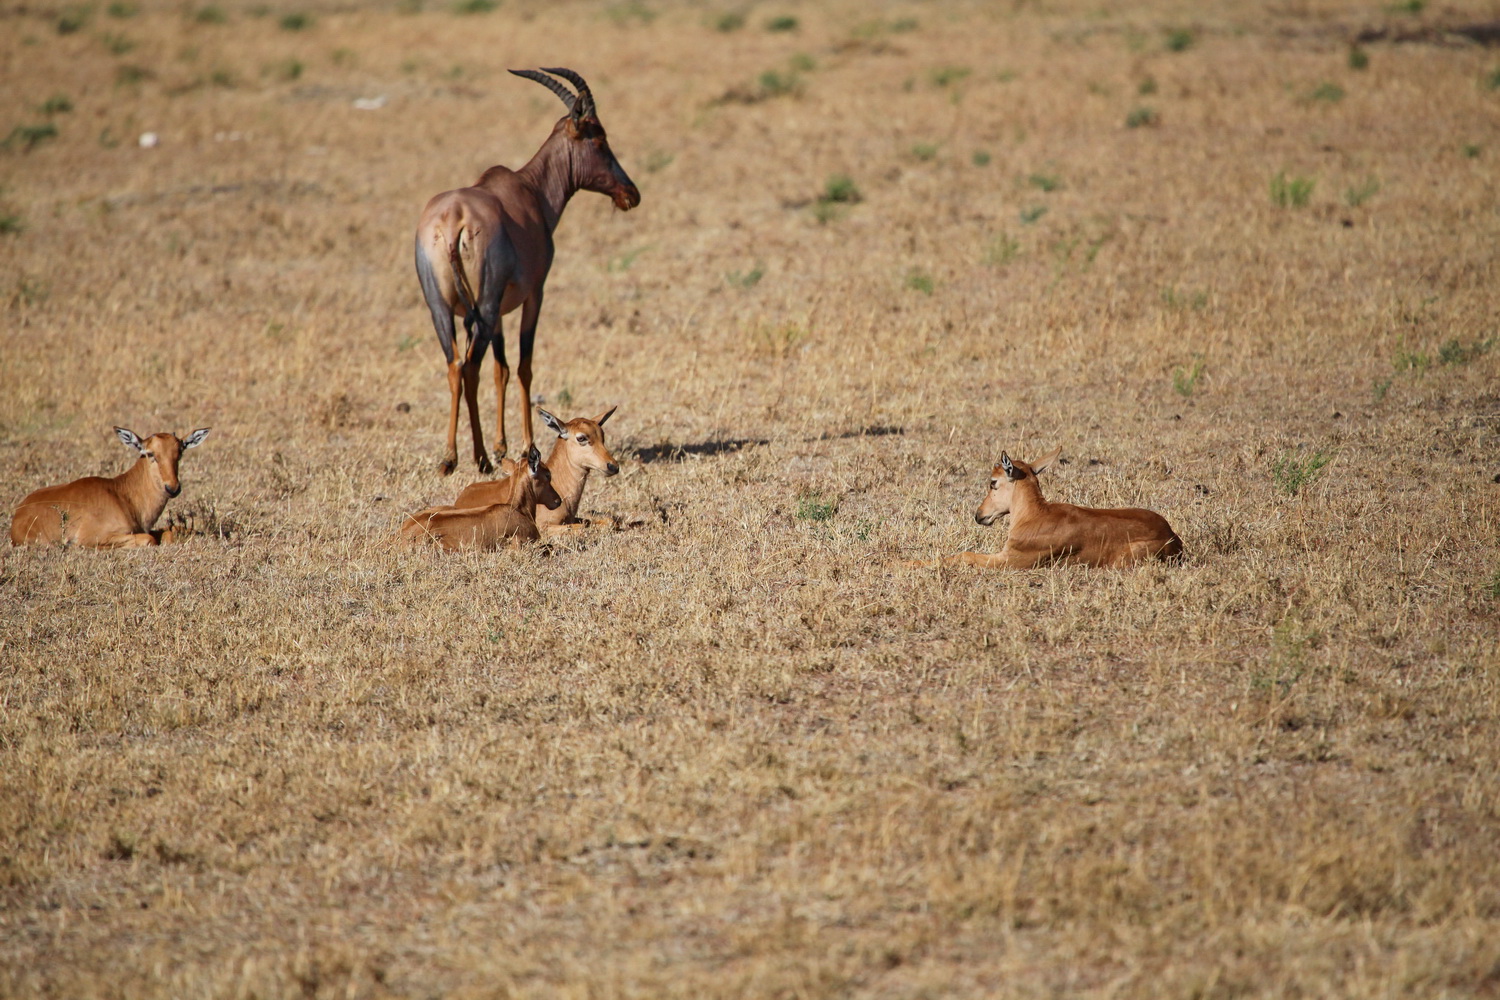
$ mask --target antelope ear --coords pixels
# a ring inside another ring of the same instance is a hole
[[[558,418],[544,409],[538,407],[538,413],[544,423],[556,433],[561,438],[567,437],[567,431]]]
[[[538,474],[541,463],[541,457],[539,451],[534,444],[529,447],[527,456],[530,473],[534,476]]]
[[[194,431],[183,441],[182,448],[184,451],[197,446],[206,438],[209,432],[210,428],[202,428]]]
[[[126,446],[131,448],[143,456],[147,454],[146,450],[141,440],[136,433],[128,429],[117,426],[113,428],[119,438]]]
[[[1049,454],[1032,465],[1034,473],[1039,474],[1050,468],[1060,455],[1061,449],[1060,445]]]
[[[615,411],[619,407],[616,405],[595,419],[595,422],[602,427],[603,425]]]
[[[1022,477],[1023,473],[1016,469],[1007,453],[1002,452],[1000,464],[1008,479],[1014,481]]]

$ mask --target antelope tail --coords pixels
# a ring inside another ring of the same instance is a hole
[[[457,236],[448,242],[448,256],[456,288],[466,307],[466,330],[476,325],[479,329],[481,338],[488,339],[489,332],[486,328],[477,306],[477,296],[469,283],[466,273],[462,265],[460,250],[468,235],[467,228],[460,228]]]

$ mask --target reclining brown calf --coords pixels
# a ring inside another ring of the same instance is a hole
[[[556,510],[540,509],[536,512],[536,524],[543,534],[553,534],[584,527],[577,515],[584,489],[591,471],[600,471],[606,476],[615,476],[620,468],[606,446],[603,425],[618,408],[613,407],[596,418],[576,417],[564,423],[544,409],[538,409],[539,417],[558,435],[545,464],[550,472],[553,485],[563,502]],[[519,466],[507,458],[502,463],[502,470],[511,474],[503,478],[473,483],[458,494],[454,506],[465,507],[508,502]]]
[[[151,530],[169,500],[180,492],[178,465],[183,453],[201,443],[210,431],[206,428],[196,430],[184,441],[168,431],[154,434],[142,441],[133,431],[115,426],[117,437],[141,456],[129,470],[113,478],[87,477],[62,485],[43,488],[28,495],[17,508],[9,531],[12,545],[64,543],[103,549],[161,545],[164,532]]]
[[[401,538],[412,543],[431,541],[448,550],[471,548],[489,550],[497,548],[505,541],[537,541],[540,536],[535,519],[538,505],[553,511],[563,503],[553,487],[549,470],[542,462],[539,452],[533,444],[528,451],[528,462],[524,469],[511,477],[513,485],[505,502],[464,506],[448,505],[427,508],[408,516],[401,529]]]
[[[1183,543],[1160,514],[1139,508],[1098,509],[1045,501],[1036,476],[1050,467],[1060,454],[1060,447],[1033,466],[1002,453],[1001,462],[993,470],[988,493],[975,514],[976,522],[988,526],[1009,512],[1012,526],[1003,549],[998,553],[964,552],[916,565],[961,564],[986,568],[1029,569],[1052,564],[1078,564],[1099,567],[1123,567],[1154,558],[1163,559],[1180,556]]]

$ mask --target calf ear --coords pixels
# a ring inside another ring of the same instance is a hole
[[[1015,481],[1023,475],[1017,470],[1008,456],[1008,454],[1002,451],[1000,464],[1008,479]]]
[[[537,476],[541,464],[541,457],[539,451],[534,444],[529,447],[527,458],[529,469],[532,476]]]
[[[618,407],[617,405],[612,407],[600,416],[596,418],[595,423],[601,426],[605,423]]]
[[[567,430],[558,418],[544,409],[538,407],[538,413],[544,423],[556,433],[561,438],[567,437]]]
[[[194,431],[183,441],[182,448],[184,451],[192,448],[202,443],[209,433],[210,428],[202,428]]]
[[[1062,449],[1060,445],[1049,454],[1032,465],[1034,473],[1039,474],[1049,469],[1058,458]]]
[[[147,454],[145,449],[143,443],[136,433],[128,429],[117,426],[113,428],[119,438],[126,446],[131,448],[143,456]]]

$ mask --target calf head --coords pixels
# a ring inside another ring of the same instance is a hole
[[[988,492],[975,514],[975,519],[980,525],[988,526],[1011,511],[1014,493],[1017,485],[1029,479],[1034,481],[1037,475],[1051,467],[1061,453],[1061,446],[1034,464],[1012,459],[1003,451],[1001,461],[992,471]]]
[[[154,434],[143,441],[131,430],[117,426],[113,429],[124,444],[138,453],[141,458],[149,461],[151,475],[168,497],[176,497],[181,490],[178,468],[182,454],[201,443],[209,432],[208,428],[196,429],[186,440],[180,439],[173,433],[163,432]]]
[[[576,417],[564,423],[544,409],[538,409],[539,416],[557,435],[566,460],[572,468],[586,471],[598,471],[607,476],[615,476],[619,470],[617,462],[606,446],[603,425],[618,407],[613,407],[596,418]]]
[[[528,450],[525,488],[520,492],[530,495],[535,505],[541,505],[550,510],[555,510],[562,505],[562,499],[553,486],[550,470],[542,461],[539,451],[533,443]]]

